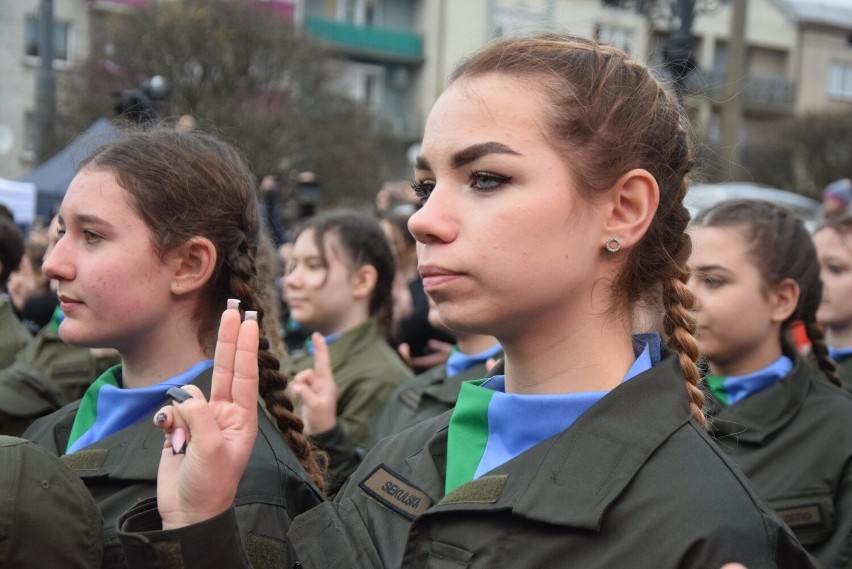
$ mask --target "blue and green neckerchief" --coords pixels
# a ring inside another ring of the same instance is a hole
[[[213,360],[202,360],[180,374],[155,385],[130,389],[126,389],[121,386],[121,364],[111,367],[89,386],[82,398],[75,417],[67,447],[66,453],[70,454],[117,432],[141,420],[150,418],[167,400],[166,391],[173,386],[184,386],[213,365]]]
[[[503,464],[535,445],[565,430],[607,393],[606,391],[536,395],[505,393],[505,376],[498,375],[491,378],[464,382],[449,423],[445,491],[447,493]],[[656,334],[634,335],[634,352],[637,358],[623,379],[625,381],[647,370],[660,361],[660,337]]]
[[[723,376],[708,374],[705,381],[709,389],[723,405],[732,405],[747,398],[756,393],[770,387],[788,375],[793,367],[793,361],[788,357],[783,355],[764,368],[753,373],[739,376]]]
[[[452,349],[445,365],[445,369],[446,377],[453,377],[477,365],[484,364],[489,359],[496,357],[502,351],[502,347],[497,344],[477,354],[468,354],[462,353],[456,345]]]

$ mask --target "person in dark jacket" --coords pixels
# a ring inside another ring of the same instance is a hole
[[[708,401],[712,435],[749,478],[766,501],[795,532],[801,543],[827,568],[850,567],[852,557],[852,395],[842,389],[816,318],[823,290],[815,247],[803,222],[793,212],[769,202],[742,200],[722,203],[698,214],[693,222],[692,276],[690,284],[696,295],[697,340],[710,369],[705,381],[712,395]],[[801,320],[808,335],[815,358],[830,382],[816,369],[807,364],[786,338],[790,324]]]
[[[821,278],[823,285],[822,300],[816,315],[819,322],[825,328],[825,338],[830,356],[837,362],[839,375],[846,389],[852,391],[852,215],[847,214],[826,223],[817,230],[813,237],[821,267]]]
[[[424,204],[408,223],[418,243],[419,273],[448,328],[496,336],[504,350],[504,374],[463,384],[454,410],[383,440],[370,452],[336,498],[298,517],[287,534],[301,568],[380,567],[716,568],[735,560],[751,567],[813,567],[798,541],[706,434],[691,311],[693,298],[686,286],[690,239],[686,231],[690,215],[682,203],[692,162],[683,112],[677,98],[640,63],[614,47],[568,35],[497,40],[460,65],[429,115],[415,173],[415,187]],[[227,410],[240,421],[219,421],[198,390],[184,404],[163,408],[165,433],[188,429],[194,439],[186,455],[162,454],[159,476],[177,483],[160,485],[156,503],[141,504],[120,520],[124,546],[143,566],[168,544],[180,543],[184,567],[203,567],[216,562],[246,568],[231,509],[237,459],[244,461],[253,416],[249,411],[253,371],[225,345],[216,355],[224,369],[235,369],[216,387],[231,396]],[[663,334],[633,335],[633,308],[639,303],[662,314]],[[255,323],[224,320],[222,333],[246,349],[254,344]],[[195,469],[222,470],[215,480],[191,481]]]
[[[150,420],[167,400],[168,389],[190,383],[215,400],[213,357],[220,306],[233,314],[243,308],[263,325],[271,276],[265,272],[258,251],[262,228],[253,176],[234,147],[199,131],[183,133],[168,129],[154,129],[130,133],[100,148],[83,161],[64,198],[59,213],[59,238],[43,264],[44,274],[58,282],[58,296],[64,317],[58,328],[60,339],[72,345],[118,350],[122,363],[107,370],[88,387],[82,398],[33,423],[23,436],[53,451],[83,479],[101,509],[104,520],[104,567],[126,567],[115,533],[115,519],[129,507],[156,494],[158,461],[162,450],[162,434]],[[240,536],[255,566],[280,566],[291,555],[284,538],[293,517],[321,502],[322,474],[285,391],[287,381],[263,331],[258,349],[252,352],[253,365],[262,379],[252,398],[252,410],[261,426],[236,494]],[[188,433],[177,431],[170,452],[185,452],[191,441]],[[219,476],[220,471],[213,470],[195,475]]]

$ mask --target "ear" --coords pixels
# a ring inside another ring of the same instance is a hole
[[[647,230],[656,212],[659,202],[659,189],[656,179],[647,171],[643,169],[634,169],[623,175],[616,183],[611,193],[610,211],[604,227],[601,243],[602,248],[612,236],[618,237],[623,248],[631,247],[639,241]]]
[[[350,281],[352,285],[352,296],[357,299],[369,298],[376,284],[378,276],[376,268],[371,265],[364,265],[356,270],[352,273]]]
[[[169,254],[167,262],[173,266],[174,274],[171,287],[171,292],[176,295],[184,295],[201,289],[210,279],[215,268],[217,256],[216,248],[209,239],[201,237],[194,237]]]
[[[789,278],[784,280],[773,290],[769,294],[769,299],[771,306],[771,318],[773,322],[783,323],[792,315],[796,308],[801,292],[799,285],[795,280]]]

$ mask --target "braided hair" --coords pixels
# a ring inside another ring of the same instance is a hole
[[[575,178],[577,187],[588,197],[608,192],[623,174],[633,169],[644,169],[656,179],[660,194],[659,206],[644,237],[626,253],[627,258],[612,285],[615,292],[613,309],[641,307],[662,314],[664,340],[677,354],[684,374],[686,391],[694,419],[702,426],[707,426],[702,409],[706,398],[699,389],[698,346],[693,336],[695,325],[691,312],[695,297],[687,287],[691,241],[686,231],[690,216],[683,204],[693,163],[683,109],[673,92],[660,82],[645,65],[616,48],[583,38],[565,35],[546,34],[536,37],[503,40],[491,45],[461,64],[451,76],[451,81],[466,77],[494,73],[528,79],[544,92],[549,102],[544,114],[545,135],[556,148],[560,149]]]
[[[811,348],[820,369],[833,384],[841,386],[836,363],[830,358],[822,329],[817,325],[816,314],[822,298],[822,282],[820,278],[820,267],[814,243],[802,220],[790,210],[770,202],[757,200],[733,200],[718,204],[699,213],[692,223],[697,226],[734,228],[742,231],[751,247],[750,257],[760,272],[763,281],[767,287],[774,288],[786,279],[794,279],[800,290],[798,303],[789,317],[782,324],[780,341],[790,349],[787,334],[792,323],[798,321],[802,322],[811,344]]]
[[[199,342],[207,353],[213,355],[219,318],[228,298],[241,299],[241,309],[257,311],[260,333],[258,358],[259,370],[259,392],[285,440],[318,486],[323,487],[322,468],[308,440],[303,434],[303,422],[294,412],[293,403],[285,392],[287,378],[280,370],[279,361],[270,350],[265,316],[272,300],[262,293],[270,289],[265,284],[274,277],[265,270],[270,264],[259,262],[258,251],[262,236],[258,191],[253,177],[244,160],[233,147],[211,135],[197,131],[179,132],[163,127],[142,131],[131,131],[97,150],[81,164],[80,169],[109,170],[130,197],[129,202],[151,231],[154,249],[161,258],[190,239],[199,236],[209,239],[217,250],[215,269],[194,314]]]

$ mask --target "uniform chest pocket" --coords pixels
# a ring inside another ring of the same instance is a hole
[[[831,494],[827,492],[813,492],[769,501],[769,505],[776,511],[781,518],[794,532],[802,545],[809,546],[824,542],[833,534],[835,527],[835,513]]]
[[[451,545],[439,542],[432,542],[426,567],[426,569],[464,569],[470,567],[473,555],[472,553],[456,546]]]

